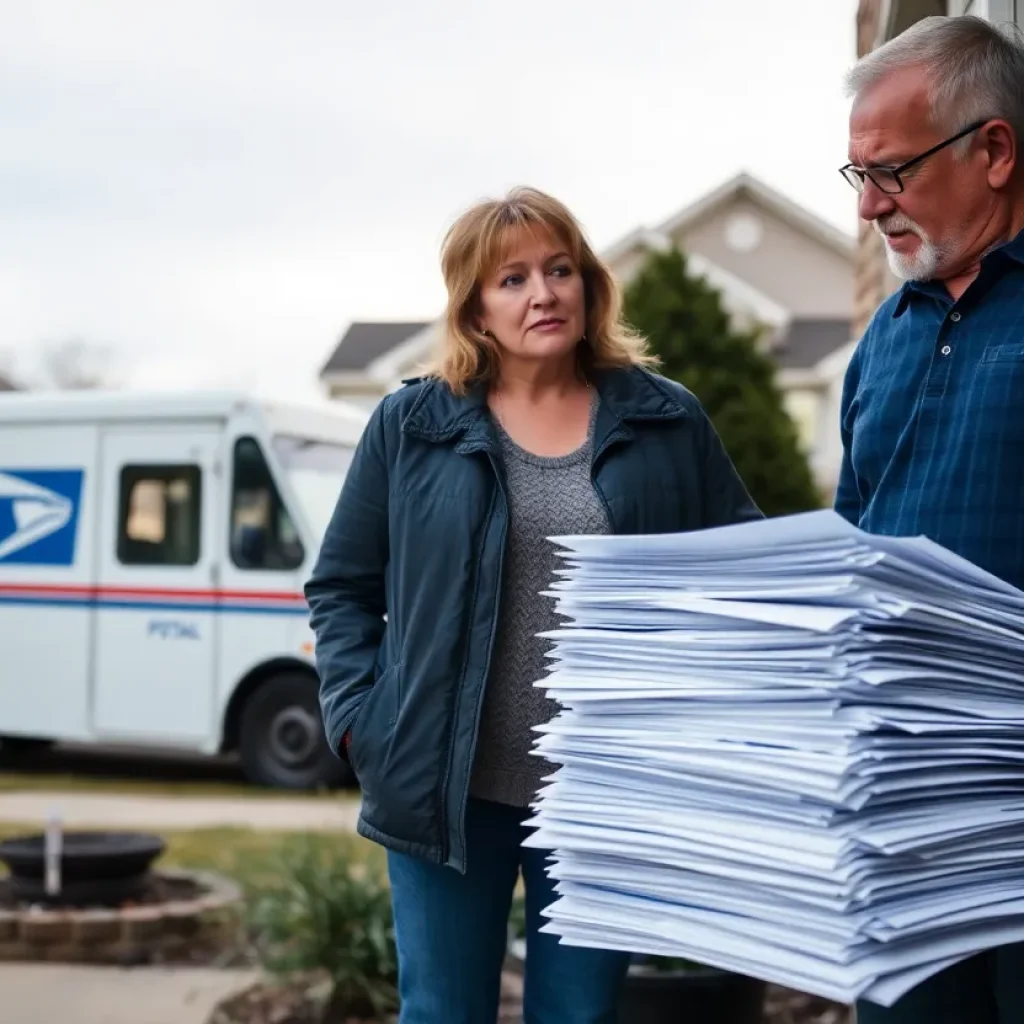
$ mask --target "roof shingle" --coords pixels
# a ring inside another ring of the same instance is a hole
[[[366,369],[371,363],[429,325],[433,321],[372,322],[359,321],[351,323],[321,371],[321,376],[334,372],[359,372]]]
[[[847,319],[808,319],[794,319],[775,341],[772,347],[772,356],[780,368],[798,370],[811,369],[830,355],[849,343],[853,337],[851,320]]]

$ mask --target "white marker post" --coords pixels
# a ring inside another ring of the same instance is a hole
[[[54,809],[48,817],[45,835],[44,850],[45,874],[45,891],[48,896],[56,896],[61,892],[62,884],[61,874],[62,852],[62,831],[59,813]]]

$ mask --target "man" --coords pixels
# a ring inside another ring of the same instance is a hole
[[[860,61],[847,81],[854,100],[850,120],[849,164],[841,170],[860,195],[859,212],[883,237],[890,267],[906,283],[879,308],[852,358],[845,381],[841,417],[844,457],[835,508],[846,518],[872,534],[925,535],[1016,586],[1024,588],[1024,152],[1024,43],[978,18],[928,18]],[[969,959],[927,980],[888,1010],[868,1002],[858,1006],[858,1024],[1024,1024],[1024,946],[1005,946]]]

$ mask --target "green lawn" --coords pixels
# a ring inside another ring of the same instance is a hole
[[[168,849],[156,866],[215,871],[238,881],[249,894],[258,891],[280,877],[280,860],[295,843],[311,842],[324,857],[342,858],[371,870],[384,870],[384,854],[380,847],[355,835],[344,833],[315,834],[220,828],[160,833],[168,842]],[[39,832],[38,826],[23,826],[0,823],[0,840],[15,835]]]

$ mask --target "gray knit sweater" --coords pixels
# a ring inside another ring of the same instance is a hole
[[[537,736],[532,727],[549,721],[559,709],[534,682],[546,676],[550,662],[545,656],[552,643],[537,634],[557,627],[565,621],[554,612],[554,600],[539,593],[550,589],[558,559],[548,538],[554,535],[607,533],[609,528],[604,506],[593,490],[590,473],[596,397],[587,442],[573,453],[555,458],[539,457],[523,450],[499,428],[510,506],[510,522],[494,655],[485,693],[470,790],[472,796],[525,808],[534,799],[542,778],[553,770],[554,765],[530,753]]]

